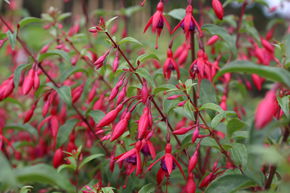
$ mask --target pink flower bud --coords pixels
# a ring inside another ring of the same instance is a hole
[[[138,122],[138,139],[142,139],[144,136],[148,127],[149,127],[149,113],[150,109],[146,106],[143,111],[143,113],[140,118]]]
[[[63,162],[63,154],[62,149],[59,148],[59,150],[58,148],[54,154],[53,159],[53,164],[54,168],[58,168]]]
[[[116,109],[113,110],[106,114],[98,124],[97,127],[103,127],[110,124],[111,123],[115,120],[119,112],[122,110],[123,106],[122,104],[121,104],[117,106]]]
[[[223,7],[220,1],[218,0],[212,0],[212,6],[217,17],[221,20],[223,19],[224,13]]]
[[[29,70],[28,74],[25,79],[23,83],[22,90],[22,91],[24,95],[28,94],[31,89],[32,89],[34,82],[35,71],[36,70],[33,69]]]
[[[124,118],[119,121],[114,128],[112,134],[110,141],[113,141],[119,138],[125,131],[128,125],[131,114],[130,112],[127,112]]]
[[[97,69],[101,68],[104,64],[104,62],[106,58],[110,52],[110,50],[108,50],[94,62],[95,67],[96,65],[96,69]]]
[[[265,97],[258,105],[255,115],[255,125],[257,129],[260,129],[266,126],[271,121],[278,110],[279,108],[276,97],[275,90],[272,90],[268,91]]]
[[[185,193],[195,193],[196,191],[196,185],[194,181],[193,174],[190,173],[187,179],[187,182],[185,188]]]
[[[14,87],[13,76],[11,76],[11,77],[3,82],[0,86],[0,101],[1,101],[9,96],[13,91]]]
[[[207,45],[209,45],[209,46],[214,44],[220,39],[218,35],[214,35],[207,41]]]

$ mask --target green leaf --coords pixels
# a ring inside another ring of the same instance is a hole
[[[237,54],[237,51],[235,43],[235,38],[234,40],[233,36],[229,35],[227,31],[222,27],[212,24],[206,24],[202,26],[202,30],[208,31],[211,35],[217,35],[223,39],[226,43],[231,52],[235,55]]]
[[[218,178],[210,184],[206,190],[205,189],[205,193],[233,193],[239,190],[247,188],[252,186],[255,185],[254,181],[250,178],[246,176],[237,174],[229,174],[231,175],[226,175]]]
[[[26,17],[22,19],[19,23],[20,27],[22,28],[27,25],[31,23],[39,23],[43,21],[41,18],[31,17]]]
[[[40,62],[41,62],[48,57],[57,55],[58,56],[62,57],[67,64],[71,64],[70,63],[69,55],[65,52],[61,50],[50,50],[46,52],[47,53],[41,54],[39,55],[38,60]]]
[[[172,89],[176,89],[176,87],[174,85],[170,84],[164,84],[166,85],[161,85],[161,86],[154,88],[152,93],[155,95],[163,91],[166,91]]]
[[[116,16],[112,18],[107,21],[106,22],[106,27],[110,26],[111,23],[119,17],[117,16]]]
[[[125,44],[123,43],[128,43],[128,42],[137,44],[142,46],[143,44],[136,39],[132,37],[126,37],[122,39],[117,43],[120,45]]]
[[[24,186],[20,189],[20,193],[30,193],[32,191],[33,187],[31,186]]]
[[[232,146],[231,150],[230,151],[231,154],[230,154],[234,162],[238,165],[246,166],[245,165],[247,164],[248,158],[248,153],[247,148],[244,144],[238,143],[234,143]]]
[[[16,70],[15,68],[13,79],[15,87],[18,88],[19,83],[21,74],[24,69],[29,67],[30,66],[32,65],[30,64],[22,64],[18,66],[17,66]]]
[[[104,187],[103,189],[102,187],[102,192],[105,193],[114,193],[114,191],[112,191],[116,188],[110,187]]]
[[[154,184],[150,183],[145,185],[137,192],[140,193],[151,193],[155,192],[155,188]]]
[[[204,78],[201,82],[200,87],[200,94],[199,101],[200,99],[200,104],[211,103],[215,103],[217,102],[215,89],[214,88],[212,84],[209,80],[205,79]]]
[[[68,192],[74,192],[74,188],[70,183],[68,179],[64,177],[60,174],[52,167],[48,165],[43,164],[39,164],[37,165],[20,168],[15,169],[15,174],[17,178],[20,183],[37,183],[48,184],[59,187],[60,188],[67,191]]]
[[[73,171],[77,170],[76,169],[76,167],[74,165],[70,164],[64,164],[60,165],[57,169],[58,174],[59,173],[64,169],[71,169]]]
[[[174,9],[169,12],[168,15],[178,20],[182,20],[185,16],[185,9],[181,8],[177,8],[179,9]]]
[[[286,96],[285,96],[281,98],[279,97],[277,97],[278,102],[285,115],[289,118],[290,118],[290,108],[289,104],[290,105],[289,103],[290,99],[290,95]]]
[[[72,130],[78,121],[79,120],[73,119],[69,119],[71,120],[66,121],[66,123],[59,128],[59,131],[57,135],[57,146],[59,147],[63,145],[67,140],[68,142],[69,135],[70,135]]]
[[[141,77],[145,78],[146,81],[152,85],[150,86],[155,86],[155,84],[153,80],[152,81],[152,77],[151,75],[148,71],[148,70],[144,68],[140,68],[136,70],[136,73],[140,75]]]
[[[81,163],[79,167],[79,169],[80,169],[89,162],[100,157],[105,156],[102,154],[94,154],[92,155],[91,155],[85,158]]]
[[[232,136],[233,133],[245,127],[246,126],[245,122],[242,121],[236,118],[235,118],[233,119],[232,119],[228,122],[227,127],[227,131],[229,136]]]
[[[91,111],[89,112],[89,116],[91,116],[93,118],[96,123],[97,123],[105,116],[104,112],[99,110],[94,110],[96,111]]]
[[[226,113],[222,112],[218,114],[212,119],[211,124],[212,128],[216,128],[221,121],[225,118],[225,114]]]
[[[8,186],[9,187],[15,187],[17,184],[17,180],[13,172],[13,170],[8,161],[2,152],[0,150],[0,161],[1,165],[0,174],[0,187],[3,184]]]
[[[38,132],[37,132],[36,128],[35,128],[29,124],[27,123],[25,124],[11,124],[7,125],[3,128],[4,130],[9,129],[18,130],[25,131],[29,132],[32,136],[38,136]]]
[[[290,73],[286,70],[281,68],[259,65],[253,63],[249,61],[237,61],[239,60],[231,62],[227,65],[226,65],[218,72],[214,78],[214,82],[215,81],[221,76],[226,73],[231,72],[243,72],[252,74],[256,74],[269,80],[270,80],[282,83],[290,87]]]
[[[223,112],[222,108],[218,105],[213,103],[207,103],[205,104],[200,107],[200,111],[206,109],[213,110],[219,112]]]
[[[16,45],[16,31],[13,32],[15,33],[13,33],[9,31],[7,31],[6,34],[10,43],[10,44],[12,48],[13,51]]]
[[[285,48],[286,62],[287,63],[289,63],[290,61],[290,34],[288,34],[285,39],[285,44],[284,42]]]
[[[73,67],[68,70],[64,71],[64,72],[61,77],[60,80],[62,82],[63,82],[69,77],[73,74],[77,72],[83,72],[87,74],[88,73],[86,69],[79,67]]]
[[[137,64],[137,60],[138,61],[142,63],[149,59],[154,59],[159,60],[159,59],[157,55],[153,53],[146,53],[148,54],[144,54],[137,57],[136,62]]]
[[[55,87],[53,84],[49,83],[47,83],[47,85],[55,90],[56,90],[56,91],[60,97],[67,105],[71,105],[72,103],[71,88],[67,86],[63,86],[59,88]]]
[[[60,21],[61,21],[71,16],[71,13],[69,12],[65,13],[63,13],[59,16],[58,16],[57,20]]]

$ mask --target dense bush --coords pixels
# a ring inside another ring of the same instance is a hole
[[[0,192],[81,192],[85,193],[110,192],[188,192],[222,193],[241,192],[290,192],[290,158],[289,137],[290,37],[287,22],[280,19],[271,19],[265,33],[257,31],[253,24],[253,17],[244,12],[251,1],[236,1],[241,3],[239,15],[224,15],[224,10],[233,0],[227,0],[223,6],[219,0],[212,0],[212,7],[203,6],[204,1],[200,0],[198,9],[192,6],[192,0],[181,2],[187,7],[167,10],[165,6],[171,2],[159,0],[154,13],[146,25],[128,29],[130,18],[135,17],[147,2],[143,1],[138,5],[113,11],[109,17],[105,10],[100,10],[77,17],[69,27],[63,21],[72,15],[51,8],[39,18],[25,17],[16,21],[14,15],[17,11],[10,1],[10,10],[0,16],[1,23],[0,44],[1,75],[0,98]]]

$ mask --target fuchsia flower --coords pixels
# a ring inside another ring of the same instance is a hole
[[[195,193],[196,191],[196,185],[194,181],[194,178],[192,173],[191,172],[188,176],[186,186],[185,186],[183,191],[186,193]]]
[[[201,82],[201,80],[206,78],[210,80],[212,79],[211,70],[211,66],[213,66],[209,63],[208,58],[206,54],[203,50],[199,50],[197,54],[197,56],[196,60],[194,60],[190,67],[190,74],[192,78],[196,78],[197,77]]]
[[[208,46],[213,45],[221,38],[218,36],[218,35],[214,35],[207,41],[207,45],[210,45]]]
[[[221,20],[223,19],[224,13],[223,7],[220,1],[218,0],[212,0],[212,6],[217,17]]]
[[[181,166],[175,158],[171,153],[172,149],[172,147],[170,143],[169,142],[166,146],[165,151],[165,155],[164,155],[155,161],[149,166],[147,170],[150,171],[155,164],[160,161],[161,161],[161,166],[160,170],[162,169],[165,173],[166,175],[170,175],[175,167],[175,163],[176,164],[185,179],[185,176]]]
[[[178,24],[173,30],[172,33],[173,33],[180,27],[182,27],[185,33],[187,40],[189,37],[191,32],[194,32],[195,28],[196,27],[199,33],[200,38],[203,34],[202,31],[198,23],[195,19],[192,14],[193,10],[192,6],[190,5],[188,5],[186,9],[186,13],[185,16]]]
[[[169,47],[167,53],[167,58],[164,64],[163,68],[163,72],[164,76],[166,79],[170,79],[171,75],[171,73],[174,69],[176,71],[177,75],[177,79],[181,78],[180,77],[180,73],[178,64],[177,64],[173,58],[173,54],[171,49]]]
[[[156,39],[156,43],[155,48],[158,49],[158,39],[161,33],[165,22],[167,28],[170,33],[170,25],[166,19],[163,14],[164,5],[162,1],[160,1],[157,6],[156,11],[152,17],[149,20],[144,29],[144,31],[145,33],[151,24],[152,32],[154,33],[156,32],[157,34]]]
[[[152,122],[152,117],[150,118],[151,115],[150,108],[146,106],[143,111],[143,113],[140,118],[138,122],[138,139],[142,139],[145,135],[148,128],[149,126],[150,128],[152,124],[151,120]]]
[[[63,153],[61,148],[60,148],[56,150],[54,155],[53,158],[53,164],[54,168],[58,168],[58,166],[60,166],[63,162]]]
[[[276,93],[275,89],[271,89],[273,90],[268,91],[265,97],[258,105],[255,115],[255,127],[258,129],[260,129],[266,126],[272,120],[274,116],[278,111],[279,107],[276,97]]]
[[[120,155],[114,158],[118,160],[116,162],[118,163],[125,160],[130,163],[134,165],[136,165],[136,176],[140,175],[142,172],[142,165],[140,152],[142,147],[142,143],[143,142],[139,141],[135,144],[135,147],[127,152]]]

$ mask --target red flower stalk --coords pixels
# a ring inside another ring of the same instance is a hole
[[[177,79],[181,78],[180,77],[180,73],[178,64],[177,64],[173,58],[173,54],[171,48],[168,48],[167,54],[167,58],[164,64],[163,68],[163,72],[164,76],[166,79],[170,79],[171,75],[171,73],[174,69],[176,71],[177,75]]]
[[[127,127],[131,116],[131,112],[127,112],[123,118],[119,121],[113,129],[113,130],[110,141],[113,141],[119,138],[125,131]]]
[[[122,109],[123,108],[123,104],[121,104],[116,107],[116,108],[105,115],[98,124],[97,127],[103,127],[108,125],[114,121],[119,113]]]
[[[218,0],[212,0],[212,6],[217,17],[221,20],[223,19],[224,13],[223,7],[220,1]]]
[[[150,171],[155,164],[160,161],[161,161],[161,168],[169,175],[171,174],[173,169],[174,169],[174,165],[175,163],[178,167],[184,178],[185,178],[185,176],[181,166],[172,154],[171,155],[172,148],[171,144],[168,143],[166,146],[165,151],[165,155],[164,155],[155,161],[149,166],[147,170]]]
[[[195,29],[196,26],[200,37],[203,36],[202,30],[201,29],[198,23],[195,19],[192,14],[193,10],[192,6],[190,5],[188,5],[186,9],[186,13],[185,16],[178,24],[173,30],[172,33],[173,33],[180,27],[182,27],[185,33],[187,39],[188,38],[189,38],[191,31],[192,33]]]
[[[275,89],[268,91],[265,97],[258,105],[255,115],[255,125],[257,129],[260,129],[266,126],[272,120],[274,116],[277,112],[279,108],[278,103],[276,98]]]
[[[156,40],[155,48],[158,49],[158,39],[161,33],[165,22],[167,28],[170,33],[170,26],[168,22],[164,16],[163,13],[164,6],[163,2],[160,1],[157,6],[156,11],[153,15],[149,20],[144,29],[144,33],[145,33],[151,24],[152,33],[157,33]]]
[[[142,145],[141,141],[138,141],[135,145],[135,147],[127,152],[120,155],[114,158],[118,160],[116,162],[118,163],[129,158],[133,156],[136,156],[136,166],[137,164],[136,171],[136,176],[142,173],[142,165],[140,152],[142,147]],[[135,160],[134,163],[132,164],[135,164]]]
[[[96,65],[96,69],[97,69],[101,68],[104,64],[104,62],[107,56],[109,55],[110,51],[111,50],[108,50],[94,62],[95,67]]]

